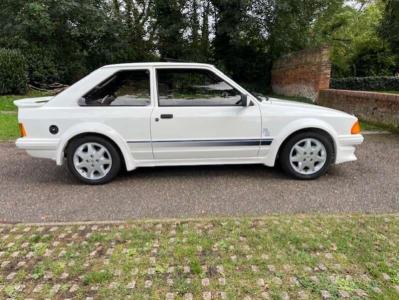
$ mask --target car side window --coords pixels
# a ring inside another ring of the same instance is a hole
[[[198,69],[157,69],[159,106],[240,106],[241,93],[222,79],[212,72],[208,70]]]
[[[150,75],[148,70],[129,70],[127,71],[121,71],[113,75],[98,85],[80,99],[79,104],[85,106],[145,106],[150,105],[151,101],[150,94]]]

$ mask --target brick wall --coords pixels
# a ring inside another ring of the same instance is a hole
[[[280,95],[293,96],[298,96],[310,98],[314,101],[317,97],[319,91],[323,89],[328,89],[330,84],[331,68],[331,64],[329,58],[329,51],[328,47],[324,47],[316,49],[305,50],[285,56],[275,61],[272,71],[272,86],[273,92]]]
[[[339,90],[329,89],[327,90],[321,90],[318,97],[317,102],[318,104],[347,112],[355,115],[361,119],[375,123],[379,123],[399,128],[399,95],[394,94],[371,92]]]

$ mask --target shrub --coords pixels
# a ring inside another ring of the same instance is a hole
[[[0,48],[0,94],[22,94],[26,93],[28,80],[27,75],[27,69],[26,62],[24,57],[19,51],[15,50]]]
[[[399,77],[347,77],[349,78],[333,79],[331,81],[331,88],[336,89],[354,90],[373,91],[399,91]]]

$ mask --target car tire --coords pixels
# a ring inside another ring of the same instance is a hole
[[[284,144],[279,156],[280,166],[285,173],[297,179],[308,180],[316,179],[325,174],[328,170],[333,161],[334,155],[334,147],[330,137],[323,133],[308,131],[310,132],[301,132],[289,138]]]
[[[84,136],[71,141],[67,149],[67,166],[72,175],[73,175],[82,182],[92,185],[104,184],[113,180],[118,174],[121,168],[121,157],[117,148],[111,142],[104,138],[97,136]]]

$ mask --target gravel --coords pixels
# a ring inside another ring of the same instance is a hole
[[[358,148],[358,161],[332,167],[327,175],[315,181],[299,181],[288,178],[279,170],[258,165],[229,166],[176,167],[142,168],[120,176],[110,184],[101,186],[88,186],[80,184],[68,172],[65,167],[57,167],[54,162],[30,157],[23,151],[17,150],[13,143],[0,143],[0,222],[37,222],[125,220],[133,219],[232,216],[252,216],[272,214],[327,213],[393,213],[399,211],[399,135],[382,135],[367,135],[365,143]]]

